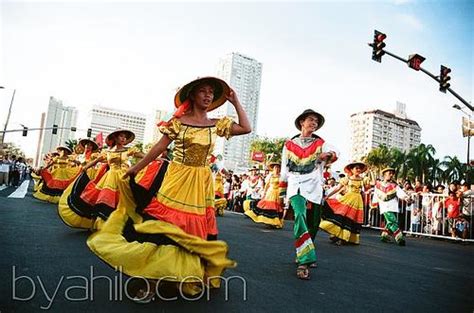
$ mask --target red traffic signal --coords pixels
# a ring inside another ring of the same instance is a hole
[[[440,71],[440,82],[439,80],[440,85],[439,90],[444,93],[446,93],[446,90],[450,87],[450,83],[449,82],[451,78],[449,75],[449,74],[451,71],[451,69],[442,65],[441,64]]]
[[[422,56],[417,54],[412,54],[414,55],[410,55],[408,61],[408,66],[413,69],[417,71],[419,71],[421,67],[421,63],[426,59]]]
[[[374,32],[374,39],[372,45],[373,50],[372,53],[372,60],[376,61],[380,63],[382,56],[386,53],[383,49],[386,45],[383,41],[386,39],[387,35],[376,30]]]

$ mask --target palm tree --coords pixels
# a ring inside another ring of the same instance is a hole
[[[457,157],[446,156],[444,161],[441,163],[445,168],[444,175],[448,183],[454,180],[461,180],[463,177],[465,173],[463,170],[463,165]]]
[[[372,149],[366,156],[362,158],[363,162],[368,165],[370,171],[375,172],[375,176],[380,176],[381,172],[385,167],[389,166],[391,162],[391,158],[390,151],[385,145],[382,145],[377,148]]]
[[[78,143],[79,142],[75,139],[68,139],[65,143],[66,146],[70,149],[72,150],[70,151],[74,151],[74,149]]]
[[[284,138],[260,138],[262,139],[257,139],[252,142],[250,148],[251,152],[263,152],[267,156],[271,155],[273,160],[281,160],[281,155],[283,148],[284,144],[287,140]]]
[[[430,144],[426,145],[421,143],[419,146],[413,148],[408,152],[407,159],[407,166],[409,166],[413,172],[414,178],[416,179],[420,179],[423,184],[429,176],[429,165],[433,163],[434,158],[433,156],[436,152],[435,148]]]

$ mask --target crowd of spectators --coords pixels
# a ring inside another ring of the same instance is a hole
[[[28,177],[31,171],[31,167],[26,164],[24,158],[20,157],[17,158],[15,155],[0,155],[0,186],[12,186],[17,187],[22,183],[24,179]]]

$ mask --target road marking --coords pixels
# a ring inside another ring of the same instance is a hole
[[[24,198],[28,190],[29,182],[30,182],[29,180],[25,180],[13,193],[8,196],[8,198]]]
[[[5,185],[1,186],[0,187],[0,191],[1,191],[7,188],[7,186]]]

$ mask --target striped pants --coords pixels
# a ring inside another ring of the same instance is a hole
[[[310,264],[316,262],[316,253],[313,239],[319,226],[319,221],[315,221],[320,219],[320,206],[313,207],[314,213],[311,223],[308,223],[307,218],[307,200],[299,194],[290,198],[291,205],[294,211],[295,218],[294,225],[294,234],[296,253],[298,264]],[[308,224],[312,224],[310,230]],[[316,226],[316,232],[314,229]]]
[[[392,234],[398,244],[405,240],[403,234],[399,228],[397,218],[395,213],[391,212],[385,212],[383,214],[385,222],[385,227],[382,232],[381,237],[382,241],[384,241],[389,240],[390,234]]]

